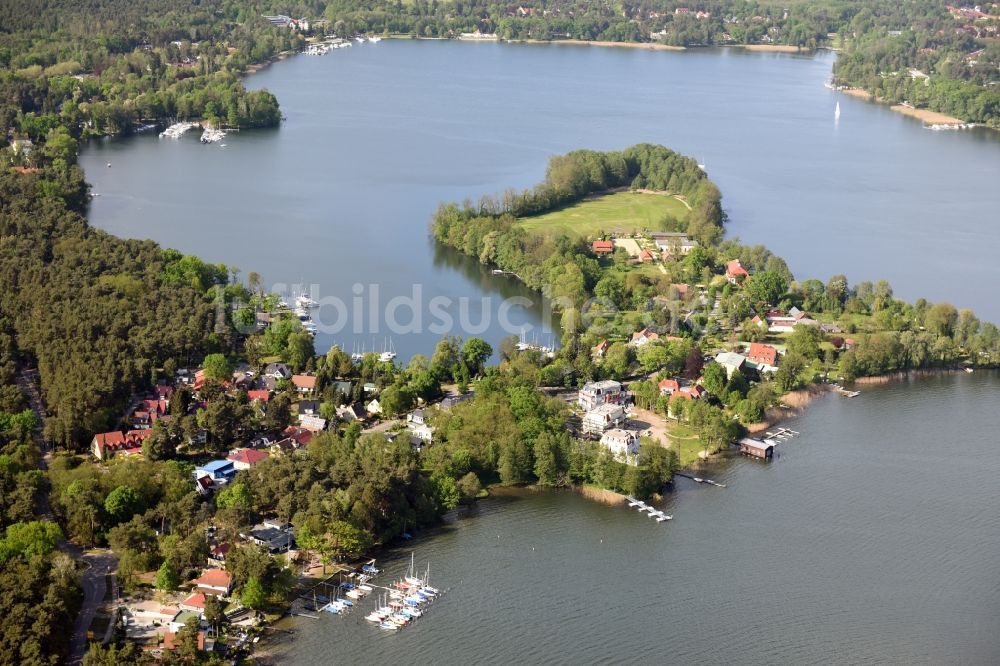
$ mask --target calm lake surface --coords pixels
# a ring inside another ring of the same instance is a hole
[[[844,273],[852,280],[887,278],[901,297],[951,301],[1000,322],[1000,301],[995,297],[1000,163],[1000,132],[930,132],[913,119],[824,88],[834,58],[830,53],[802,56],[707,49],[678,53],[592,47],[384,41],[313,57],[292,57],[248,78],[250,87],[266,87],[277,95],[287,119],[279,129],[228,135],[225,147],[201,145],[194,131],[177,142],[148,136],[89,144],[80,158],[96,194],[89,219],[96,226],[125,237],[147,238],[214,261],[261,273],[270,286],[306,285],[319,297],[337,298],[346,307],[324,306],[317,317],[332,330],[316,337],[319,351],[332,344],[381,350],[390,336],[401,357],[431,352],[442,331],[483,336],[495,345],[505,336],[525,329],[528,337],[548,344],[552,322],[538,296],[466,258],[436,247],[427,234],[430,215],[439,203],[531,186],[541,179],[549,156],[577,148],[618,149],[639,142],[659,142],[699,159],[722,190],[730,217],[729,235],[768,246],[784,257],[800,279]],[[419,322],[404,303],[397,308],[395,320],[420,333],[392,333],[383,314],[392,297],[412,296],[418,284]],[[534,304],[501,310],[501,301],[516,295]],[[833,117],[838,100],[843,112],[838,124]],[[435,315],[446,311],[453,325]]]
[[[681,479],[662,507],[675,519],[661,525],[631,509],[597,504],[570,492],[516,492],[481,503],[474,515],[456,519],[434,534],[419,537],[384,563],[389,570],[376,580],[385,584],[404,573],[413,551],[418,570],[430,563],[431,584],[449,590],[416,624],[390,636],[362,619],[375,602],[369,600],[351,615],[291,620],[286,626],[296,632],[272,648],[279,664],[515,663],[884,664],[996,664],[1000,658],[1000,518],[998,507],[1000,372],[928,378],[868,389],[854,401],[830,394],[816,401],[801,418],[788,424],[802,435],[781,445],[771,464],[733,456],[712,465],[704,474],[728,485],[724,490]]]

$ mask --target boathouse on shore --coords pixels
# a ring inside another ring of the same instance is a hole
[[[764,460],[772,458],[775,444],[773,440],[761,440],[747,437],[739,440],[739,449],[741,453]]]

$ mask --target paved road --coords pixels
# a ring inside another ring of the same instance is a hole
[[[97,611],[102,604],[107,591],[106,574],[110,571],[114,571],[117,567],[117,558],[109,551],[95,551],[85,554],[78,554],[85,567],[81,579],[81,585],[84,592],[84,600],[73,631],[70,653],[67,662],[69,664],[80,664],[87,649],[86,633]]]

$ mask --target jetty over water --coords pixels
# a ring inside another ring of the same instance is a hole
[[[645,513],[658,522],[664,522],[670,520],[672,520],[673,516],[666,513],[631,496],[627,496],[626,499],[629,508],[637,508],[640,513]]]

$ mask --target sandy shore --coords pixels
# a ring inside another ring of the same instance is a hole
[[[965,123],[965,121],[945,114],[925,109],[918,109],[900,104],[890,105],[890,109],[905,115],[916,118],[927,124],[947,124],[952,125]],[[873,95],[867,91],[860,89],[845,89],[839,92],[868,101],[873,101]],[[874,101],[881,103],[885,103],[883,99],[875,98]]]
[[[890,108],[895,111],[911,117],[917,118],[927,124],[962,124],[966,121],[941,113],[924,109],[917,109],[912,107],[900,105],[892,105]]]

